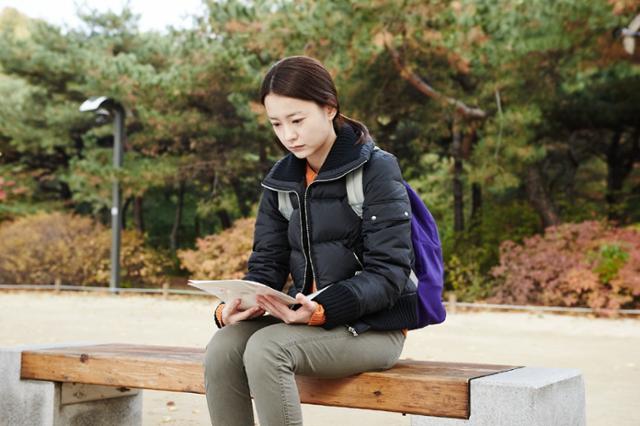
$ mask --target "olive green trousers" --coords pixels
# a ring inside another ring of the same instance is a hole
[[[253,396],[260,426],[302,425],[302,415],[295,374],[328,378],[344,377],[361,372],[387,369],[393,366],[400,356],[406,338],[401,331],[368,331],[354,337],[343,325],[328,331],[321,327],[302,325],[288,325],[271,316],[265,316],[252,320],[242,321],[218,330],[207,345],[204,363],[206,397],[212,425],[217,426],[251,426],[255,424],[251,396]]]

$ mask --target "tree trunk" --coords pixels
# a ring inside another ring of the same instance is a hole
[[[608,216],[609,220],[620,222],[623,218],[623,206],[620,205],[622,200],[622,191],[624,183],[633,170],[634,163],[639,160],[640,150],[640,133],[636,132],[633,136],[631,151],[623,150],[623,140],[624,134],[620,131],[616,131],[613,136],[612,140],[608,147],[606,155],[607,169],[607,188],[605,197],[607,204]]]
[[[125,202],[122,208],[121,217],[121,229],[126,229],[126,223],[127,211],[131,202],[132,198],[133,197],[128,197],[125,201]]]
[[[267,145],[265,140],[261,139],[259,141],[259,158],[260,170],[265,174],[269,171],[270,167],[271,166],[267,156]]]
[[[73,194],[69,186],[66,182],[61,182],[59,183],[60,187],[59,190],[61,198],[64,200],[70,200],[73,198]]]
[[[238,207],[240,211],[241,216],[245,217],[249,215],[251,211],[251,204],[250,200],[254,200],[253,199],[254,194],[247,194],[246,191],[243,191],[242,182],[240,179],[231,179],[230,184],[236,196],[238,203]]]
[[[560,220],[552,201],[544,186],[543,177],[536,165],[532,165],[527,168],[526,183],[526,188],[529,201],[539,215],[545,228],[560,224]]]
[[[170,237],[170,246],[171,252],[175,254],[178,246],[179,234],[179,230],[181,226],[184,198],[185,184],[182,180],[179,182],[178,193],[178,200],[176,208],[175,217],[173,226]]]
[[[472,201],[471,210],[470,227],[474,228],[480,225],[482,220],[481,209],[482,211],[482,188],[480,184],[474,183],[472,186]]]
[[[454,200],[454,232],[460,232],[464,231],[464,198],[462,178],[463,170],[462,147],[462,138],[457,119],[455,119],[452,129],[453,139],[451,150],[454,160],[453,192]]]
[[[194,215],[194,230],[195,238],[199,238],[201,230],[200,229],[200,221],[198,215],[196,215],[198,214]]]
[[[219,219],[221,222],[223,229],[227,229],[231,227],[232,225],[231,219],[227,211],[223,209],[224,210],[219,210],[217,211],[217,215]]]
[[[134,226],[139,232],[144,233],[145,228],[144,224],[143,209],[143,196],[136,196],[134,200],[134,208],[133,212],[134,216]]]

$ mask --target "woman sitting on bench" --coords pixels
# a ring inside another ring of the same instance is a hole
[[[275,164],[262,183],[264,188],[256,221],[253,250],[245,279],[263,283],[281,292],[290,273],[294,281],[289,292],[299,303],[290,307],[270,297],[258,296],[258,306],[239,310],[240,299],[216,307],[216,324],[220,327],[207,346],[205,361],[205,382],[207,403],[213,425],[254,425],[252,395],[261,426],[301,425],[302,421],[300,401],[294,375],[338,378],[368,371],[388,369],[396,363],[402,351],[408,327],[416,321],[416,287],[409,278],[413,259],[410,205],[396,158],[381,150],[376,150],[366,126],[341,114],[335,85],[328,71],[315,59],[303,56],[286,57],[270,67],[262,83],[260,97],[278,140],[290,153]],[[345,176],[362,166],[364,201],[362,220],[348,203]],[[283,214],[283,201],[291,207],[288,214]],[[307,296],[318,292],[312,300]]]

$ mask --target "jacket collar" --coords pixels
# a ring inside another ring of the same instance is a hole
[[[363,144],[356,144],[360,134],[358,130],[346,122],[338,131],[336,140],[318,174],[315,181],[336,179],[368,161],[374,146],[373,142],[370,138]],[[298,159],[290,152],[275,164],[263,181],[263,185],[274,189],[289,190],[299,190],[304,187],[304,181],[307,163],[305,159]]]

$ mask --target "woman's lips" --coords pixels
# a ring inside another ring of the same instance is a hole
[[[304,149],[304,145],[299,145],[301,146],[290,146],[288,149],[291,151],[299,151],[303,149]]]

